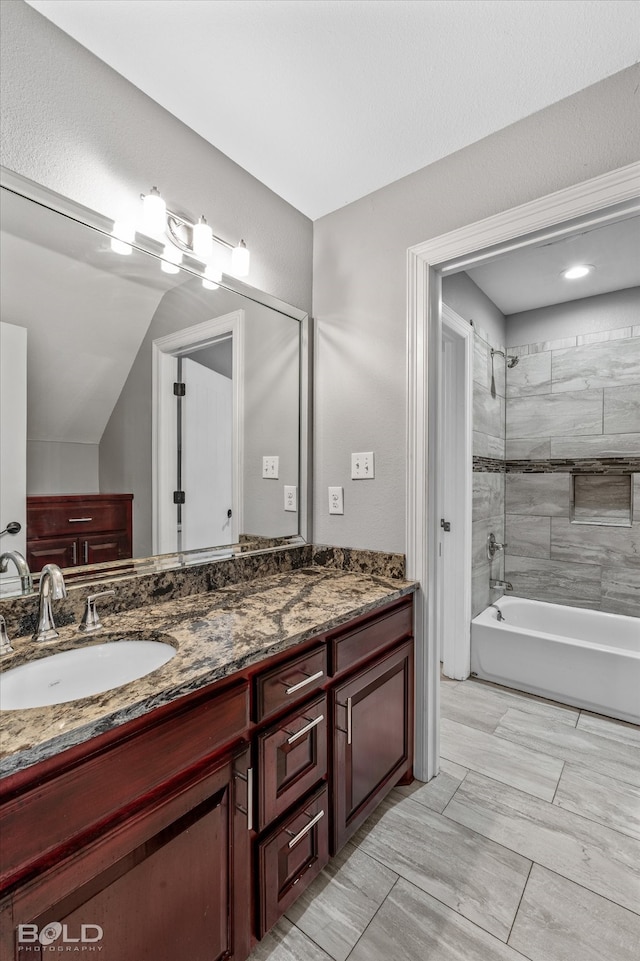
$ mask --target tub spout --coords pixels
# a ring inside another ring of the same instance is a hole
[[[511,583],[507,581],[498,579],[490,579],[490,589],[502,589],[506,591],[512,591],[513,587]]]
[[[497,612],[497,618],[498,622],[502,622],[506,620],[501,610],[496,603],[494,603],[489,605],[490,608],[494,608]]]

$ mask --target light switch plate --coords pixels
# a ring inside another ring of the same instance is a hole
[[[344,514],[344,508],[343,487],[328,487],[329,503],[329,514],[337,514],[341,515]]]
[[[297,511],[297,486],[284,485],[284,511],[295,512]]]
[[[269,456],[263,456],[263,462],[262,477],[266,479],[277,479],[279,475],[279,456],[275,455],[271,455]]]
[[[351,458],[351,479],[371,479],[375,477],[374,452],[362,452],[360,453],[352,453]]]

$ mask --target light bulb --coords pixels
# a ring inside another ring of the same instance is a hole
[[[250,258],[250,253],[242,239],[237,246],[232,250],[231,263],[231,273],[237,277],[245,277],[249,274]]]
[[[127,241],[132,242],[135,237],[135,225],[129,221],[115,221],[112,231],[111,247],[112,251],[121,255],[130,255],[133,249]]]
[[[213,263],[210,263],[206,265],[203,276],[202,283],[203,288],[209,290],[214,290],[218,289],[222,274],[220,267]]]
[[[161,264],[162,271],[169,274],[174,274],[179,272],[179,266],[182,262],[182,253],[172,244],[168,243],[164,247]]]
[[[593,265],[585,264],[579,264],[581,265],[576,265],[563,271],[562,276],[568,280],[580,279],[586,276],[594,270]]]
[[[143,201],[143,224],[142,229],[146,235],[153,238],[160,239],[164,236],[166,228],[166,204],[159,192],[157,187],[154,186],[149,193],[144,196]]]
[[[213,246],[213,240],[212,231],[210,227],[203,216],[199,220],[193,227],[192,245],[194,254],[197,258],[205,262],[209,259]]]

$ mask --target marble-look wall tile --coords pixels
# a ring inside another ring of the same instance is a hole
[[[640,617],[640,570],[630,568],[616,568],[604,567],[602,571],[602,611]]]
[[[633,527],[609,527],[592,524],[573,524],[564,517],[551,517],[551,558],[555,561],[568,561],[585,564],[590,562],[607,568],[620,567],[632,568],[640,570],[640,525]]]
[[[629,526],[631,522],[631,512],[632,490],[630,474],[601,474],[579,473],[572,477],[574,501],[572,520],[590,525],[604,524],[610,526]],[[597,528],[590,527],[580,535],[588,538],[592,529],[596,540]]]
[[[487,555],[487,538],[490,533],[494,533],[496,539],[499,543],[503,543],[505,538],[504,531],[504,513],[502,512],[492,517],[474,520],[472,524],[472,566],[474,570],[489,562]]]
[[[476,333],[473,340],[473,377],[474,381],[486,389],[490,390],[491,374],[490,351],[489,345],[480,337]]]
[[[495,437],[491,435],[475,430],[473,432],[473,452],[474,456],[489,457],[500,459],[504,459],[505,455],[505,444],[504,437]]]
[[[632,327],[625,327],[613,330],[605,331],[598,331],[577,336],[577,347],[586,344],[600,343],[627,338],[632,336]]]
[[[609,387],[614,383],[617,387],[637,384],[640,367],[640,342],[636,337],[603,343],[586,345],[572,349],[554,350],[552,360],[552,391],[557,392],[569,392],[584,391]]]
[[[566,473],[508,473],[506,477],[505,502],[507,514],[518,514],[569,517],[570,495],[570,475]]]
[[[529,345],[510,346],[506,348],[509,354],[515,355],[519,357],[526,356],[530,353]]]
[[[526,515],[507,514],[505,537],[507,544],[507,551],[519,556],[551,558],[551,517],[534,517]]]
[[[603,427],[604,433],[623,433],[640,432],[640,367],[637,373],[637,385],[607,388],[604,391],[604,416]]]
[[[520,357],[519,362],[516,366],[507,369],[506,379],[507,383],[507,398],[510,398],[548,393],[551,391],[551,352],[544,352]]]
[[[491,395],[490,391],[474,382],[473,399],[473,429],[497,437],[504,437],[505,423],[505,399],[497,393],[495,398]]]
[[[571,336],[550,341],[540,342],[529,345],[529,350],[531,354],[541,352],[575,347],[577,338],[575,336]]]
[[[529,437],[527,438],[508,438],[506,441],[506,450],[505,455],[507,460],[536,459],[549,459],[551,456],[551,439],[548,437]]]
[[[514,595],[571,606],[599,609],[601,602],[601,569],[600,565],[561,562],[540,558],[520,557],[507,553],[505,560],[505,578],[512,583]]]
[[[632,329],[632,336],[636,337],[640,337],[640,325],[634,325]]]
[[[504,513],[505,493],[505,474],[486,471],[473,471],[472,517],[474,522]]]
[[[522,438],[529,437],[551,437],[570,434],[588,435],[602,433],[603,390],[578,390],[510,399],[507,411],[506,436]]]
[[[633,522],[635,523],[640,522],[640,473],[635,473],[633,476],[633,489],[632,493],[633,503]]]
[[[640,455],[640,433],[618,434],[603,434],[598,432],[597,436],[559,436],[550,438],[551,458],[573,458],[606,457],[636,455]]]

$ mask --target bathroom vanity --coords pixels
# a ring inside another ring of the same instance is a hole
[[[62,706],[4,713],[21,749],[4,758],[0,794],[2,824],[2,960],[32,958],[36,937],[55,938],[55,945],[100,945],[101,956],[112,961],[245,959],[255,941],[263,936],[399,781],[412,779],[413,736],[413,583],[389,578],[311,567],[104,618],[107,639],[143,626],[150,638],[159,631],[173,637],[178,653],[167,665],[128,687]],[[61,630],[61,646],[72,644],[70,629]],[[18,945],[18,926],[24,924],[22,950]],[[32,728],[17,735],[20,723]]]

